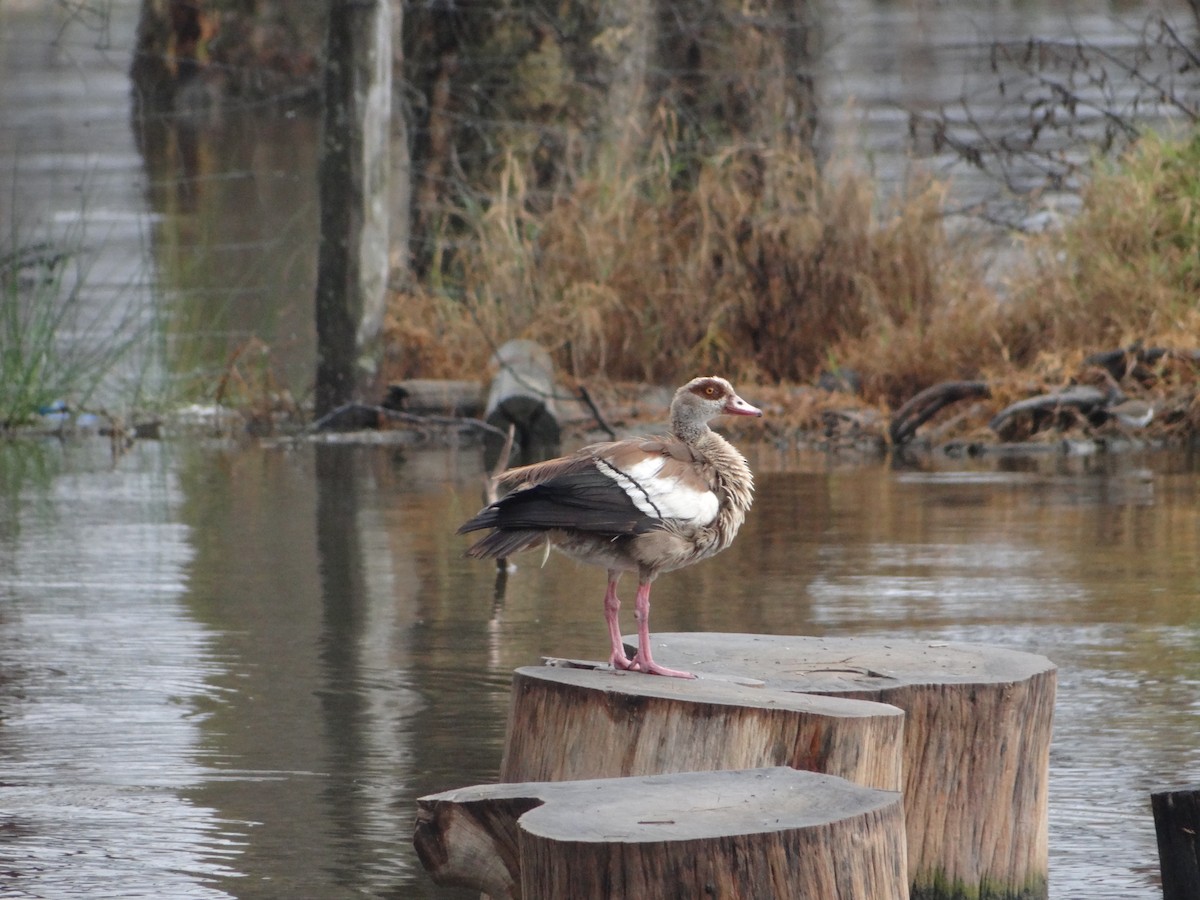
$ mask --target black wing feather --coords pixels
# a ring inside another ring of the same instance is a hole
[[[640,511],[623,489],[603,473],[593,470],[563,474],[544,482],[514,491],[484,509],[458,529],[459,534],[487,528],[516,531],[566,529],[613,535],[646,533],[660,526],[658,520]]]

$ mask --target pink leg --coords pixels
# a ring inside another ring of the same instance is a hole
[[[631,669],[632,663],[624,653],[624,645],[621,634],[618,617],[620,602],[616,592],[617,582],[620,576],[620,572],[610,572],[604,600],[605,617],[610,637],[611,647],[610,664],[617,669]]]
[[[631,664],[632,668],[649,674],[692,679],[694,675],[685,671],[669,669],[655,663],[652,658],[648,620],[650,608],[649,598],[651,584],[643,581],[638,587],[635,604],[635,612],[638,629],[638,650]]]

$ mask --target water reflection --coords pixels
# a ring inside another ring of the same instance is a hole
[[[234,700],[213,711],[206,733],[232,771],[190,793],[197,802],[218,806],[230,820],[244,823],[245,849],[238,862],[239,879],[223,886],[240,897],[296,895],[332,896],[369,885],[374,896],[388,896],[417,880],[408,839],[421,766],[445,766],[447,747],[415,740],[432,732],[450,739],[453,757],[467,757],[452,738],[466,727],[446,714],[444,696],[480,695],[476,669],[456,676],[457,661],[433,664],[432,686],[426,682],[430,661],[418,664],[424,605],[441,606],[442,591],[428,589],[444,562],[446,539],[439,536],[432,551],[421,538],[431,501],[445,499],[417,474],[441,467],[434,459],[413,466],[385,451],[323,445],[301,451],[187,453],[181,478],[190,499],[183,514],[198,538],[188,598],[197,616],[221,633],[220,648],[234,663],[218,683]],[[479,767],[493,769],[498,762],[497,736],[473,735],[488,761]],[[394,506],[380,499],[403,485],[403,499]],[[442,650],[460,651],[460,635],[452,632]],[[436,655],[436,639],[422,650]]]
[[[2,527],[0,531],[0,750],[4,778],[0,793],[0,864],[6,896],[223,897],[205,884],[231,873],[242,844],[219,809],[186,798],[185,789],[208,778],[210,757],[203,745],[203,709],[219,696],[210,681],[223,667],[214,652],[215,634],[191,618],[183,602],[186,569],[191,556],[188,530],[177,520],[178,485],[158,446],[146,445],[114,469],[106,442],[89,447],[0,445]]]

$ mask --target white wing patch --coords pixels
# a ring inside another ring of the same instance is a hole
[[[716,519],[719,511],[719,500],[715,493],[707,490],[699,491],[680,483],[680,479],[660,476],[665,461],[663,457],[650,456],[626,470],[620,470],[598,457],[595,462],[599,471],[614,480],[626,493],[642,513],[657,519],[676,519],[695,526],[707,526]]]

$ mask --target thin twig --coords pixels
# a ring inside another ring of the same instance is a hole
[[[349,410],[357,408],[372,411],[385,418],[415,425],[433,425],[441,427],[467,427],[505,437],[505,432],[499,428],[477,418],[434,415],[422,415],[390,409],[380,406],[365,404],[349,403],[338,407],[319,418],[303,430],[300,434],[305,435],[321,431],[332,421]]]
[[[498,499],[498,487],[500,475],[508,468],[508,462],[513,446],[515,431],[515,425],[510,422],[505,441],[495,464],[493,471],[490,476],[485,478],[485,504],[492,504]]]
[[[612,438],[616,439],[616,433],[613,427],[608,423],[585,386],[579,385],[578,392],[580,397],[589,409],[600,427]]]

